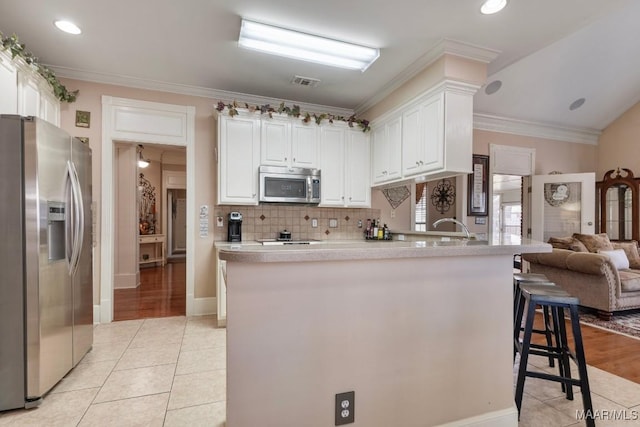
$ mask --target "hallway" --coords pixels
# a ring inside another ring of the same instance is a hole
[[[114,321],[177,316],[184,316],[186,312],[186,264],[183,259],[170,262],[163,267],[140,268],[140,286],[136,288],[114,290]]]

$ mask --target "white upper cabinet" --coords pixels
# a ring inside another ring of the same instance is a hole
[[[319,206],[352,207],[370,207],[371,203],[370,174],[370,144],[368,134],[363,133],[360,129],[350,128],[346,125],[334,123],[320,126],[320,135],[321,202]]]
[[[33,116],[41,118],[59,126],[60,120],[60,103],[55,96],[51,87],[34,69],[19,58],[12,59],[8,53],[0,51],[0,91],[2,95],[0,101],[0,114],[17,114],[25,116]]]
[[[405,105],[401,106],[379,119],[373,120],[372,185],[385,185],[419,177],[430,180],[472,172],[473,96],[476,90],[475,86],[449,81],[445,81]],[[401,161],[400,171],[395,167]]]
[[[346,181],[345,185],[346,189],[346,205],[350,207],[371,207],[370,160],[370,145],[369,136],[360,130],[351,129],[347,132],[346,139],[346,154],[345,158],[347,167],[345,173]]]
[[[439,169],[443,167],[444,121],[444,94],[439,93],[409,107],[403,112],[402,121],[402,133],[403,137],[402,152],[403,165],[402,171],[405,176],[412,176]]]
[[[18,114],[18,100],[17,77],[17,70],[10,57],[1,52],[0,53],[0,95],[0,114]]]
[[[374,184],[384,183],[401,177],[402,129],[402,116],[399,114],[378,122],[374,126],[371,131],[372,165],[372,180]]]
[[[218,204],[258,205],[258,171],[260,163],[260,118],[250,114],[245,115],[241,113],[233,117],[229,117],[226,113],[218,114],[218,150],[219,154],[218,181]]]
[[[261,165],[268,165],[294,167],[317,168],[318,162],[318,126],[314,123],[304,123],[300,120],[287,117],[266,118],[261,120]]]

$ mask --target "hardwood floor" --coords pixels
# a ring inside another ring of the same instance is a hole
[[[586,360],[587,364],[593,366],[610,373],[634,382],[640,384],[640,339],[633,338],[611,332],[598,328],[582,324],[581,329]],[[542,327],[541,315],[537,315],[536,320],[536,327]],[[567,322],[567,330],[570,335],[570,324]],[[536,342],[540,339],[536,337]]]
[[[169,263],[162,267],[140,268],[140,286],[134,289],[114,289],[114,321],[159,317],[180,316],[185,315],[186,299],[186,262],[181,262]]]

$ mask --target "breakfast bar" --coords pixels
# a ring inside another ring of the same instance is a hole
[[[513,236],[496,236],[488,241],[413,237],[406,241],[351,241],[310,245],[266,246],[237,243],[215,243],[221,260],[226,261],[227,355],[227,426],[275,425],[333,426],[336,420],[336,394],[354,391],[352,413],[355,427],[465,425],[517,426],[517,411],[513,401],[512,304],[513,254],[551,251],[551,246]]]

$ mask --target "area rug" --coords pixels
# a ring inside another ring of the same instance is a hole
[[[635,338],[640,339],[640,310],[633,310],[622,312],[613,316],[611,320],[603,320],[599,318],[593,312],[581,309],[579,314],[581,323],[609,330],[618,333],[630,336]]]

